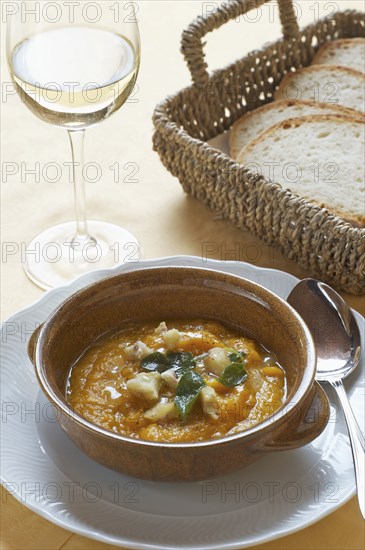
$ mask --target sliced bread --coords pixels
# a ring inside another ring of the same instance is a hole
[[[275,99],[279,100],[284,99],[305,99],[323,103],[337,104],[363,112],[365,112],[365,74],[352,69],[335,65],[314,65],[287,74],[284,78],[275,94]]]
[[[265,105],[241,117],[232,127],[229,140],[230,144],[230,154],[232,158],[236,159],[240,151],[253,139],[263,131],[280,122],[288,119],[315,114],[342,114],[348,116],[361,116],[365,122],[365,116],[355,110],[328,103],[317,103],[313,101],[302,101],[280,100]]]
[[[365,125],[360,121],[339,115],[312,115],[284,121],[263,132],[243,149],[238,156],[238,161],[251,171],[263,175],[269,180],[279,184],[310,202],[327,209],[358,227],[365,227],[365,192],[364,177]]]
[[[314,58],[312,64],[328,64],[332,65],[335,64],[354,69],[365,73],[365,38],[351,38],[349,39],[341,39],[326,43],[320,48]]]

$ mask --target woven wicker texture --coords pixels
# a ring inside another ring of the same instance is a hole
[[[320,46],[326,42],[340,38],[365,36],[365,19],[363,14],[352,11],[342,12],[299,30],[291,0],[280,0],[279,5],[284,38],[252,53],[224,69],[208,74],[203,49],[202,38],[207,33],[236,17],[264,4],[266,0],[233,0],[205,18],[200,17],[183,33],[182,50],[192,75],[193,85],[168,98],[157,107],[154,114],[154,146],[166,168],[179,179],[185,191],[197,198],[238,226],[250,230],[267,243],[279,245],[285,255],[320,278],[339,288],[354,294],[365,293],[365,230],[355,228],[326,210],[312,205],[284,188],[248,171],[229,157],[206,142],[229,129],[235,121],[245,113],[273,100],[274,91],[286,73],[292,69],[309,65]]]

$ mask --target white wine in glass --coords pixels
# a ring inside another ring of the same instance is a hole
[[[127,3],[128,13],[123,9],[123,2],[113,3],[105,0],[96,4],[100,9],[98,22],[92,21],[82,7],[91,3],[79,2],[79,13],[71,12],[65,8],[71,3],[59,2],[60,9],[64,11],[56,23],[42,13],[40,2],[20,2],[23,8],[12,14],[8,22],[7,47],[8,62],[13,81],[22,100],[31,111],[44,121],[68,130],[72,152],[76,213],[76,221],[60,224],[47,229],[33,239],[28,246],[29,254],[25,254],[24,268],[31,280],[43,288],[55,287],[93,269],[113,267],[117,258],[128,257],[138,260],[140,248],[137,238],[121,227],[102,221],[87,221],[85,210],[85,187],[83,175],[83,146],[85,129],[107,118],[125,103],[132,91],[136,81],[140,60],[140,43],[138,26],[131,1]],[[52,246],[55,254],[50,262],[42,252]],[[38,15],[34,12],[38,4]]]

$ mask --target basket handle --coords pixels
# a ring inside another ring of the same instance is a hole
[[[202,39],[207,33],[217,29],[230,20],[235,18],[261,6],[271,0],[231,0],[218,7],[216,11],[205,16],[200,16],[183,32],[181,44],[181,49],[191,74],[192,78],[194,84],[206,84],[209,80]],[[281,24],[284,38],[287,39],[296,38],[299,32],[299,28],[292,0],[278,0]]]

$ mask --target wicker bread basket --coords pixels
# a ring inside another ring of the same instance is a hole
[[[327,210],[316,207],[277,184],[271,183],[263,177],[250,172],[221,151],[206,142],[228,130],[237,119],[245,113],[273,100],[274,91],[286,73],[293,69],[309,65],[319,47],[326,42],[341,38],[360,37],[365,35],[365,14],[352,11],[341,12],[299,30],[291,0],[278,0],[284,39],[268,45],[227,67],[209,76],[204,56],[202,39],[206,33],[218,28],[226,22],[262,5],[269,0],[232,0],[205,17],[198,17],[182,35],[182,50],[192,76],[193,84],[158,105],[154,114],[154,147],[167,169],[180,180],[183,189],[235,224],[256,234],[267,243],[279,245],[285,255],[330,284],[354,294],[365,293],[365,229],[355,228]]]

